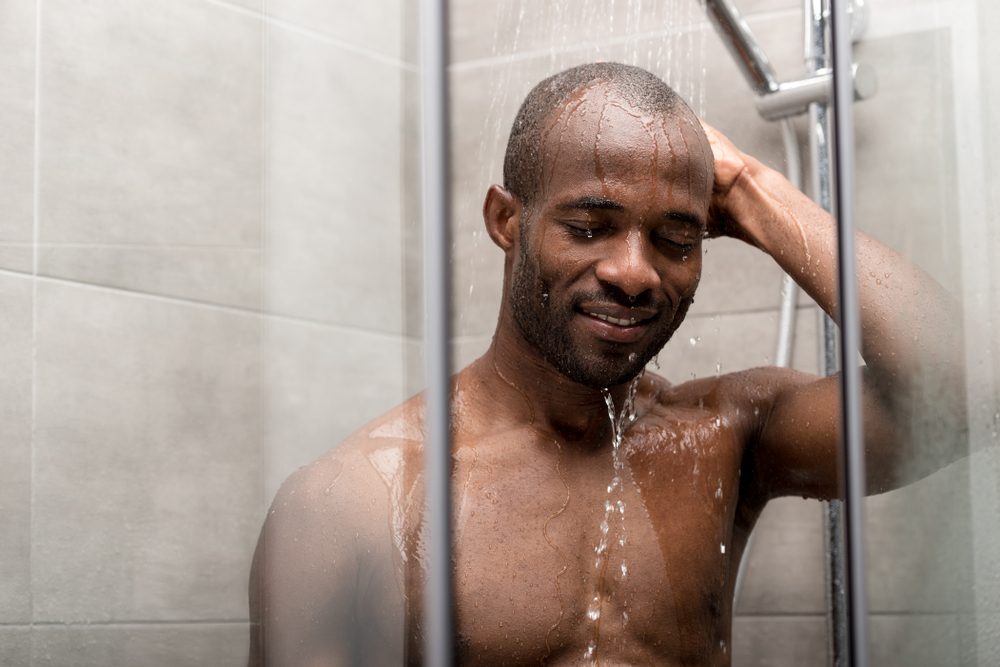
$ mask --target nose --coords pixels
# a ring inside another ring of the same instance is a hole
[[[610,252],[599,261],[596,267],[596,276],[600,281],[617,287],[629,297],[636,297],[645,292],[659,287],[661,283],[660,275],[649,259],[650,244],[639,230],[629,230],[629,232],[613,244],[606,246]]]

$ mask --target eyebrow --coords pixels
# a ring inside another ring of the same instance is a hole
[[[668,221],[684,223],[701,229],[705,228],[705,223],[697,216],[691,213],[680,211],[669,211],[663,214],[663,218]]]
[[[622,204],[614,200],[603,197],[595,196],[586,196],[572,201],[559,204],[557,208],[560,210],[605,210],[622,211],[626,208]]]

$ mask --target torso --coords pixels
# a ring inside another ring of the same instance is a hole
[[[455,585],[459,664],[492,665],[729,665],[733,584],[745,540],[764,503],[740,487],[744,449],[754,426],[754,407],[726,388],[724,377],[671,388],[660,378],[649,380],[638,399],[640,418],[626,431],[620,451],[624,465],[621,488],[608,491],[615,474],[611,444],[584,452],[528,424],[487,433],[457,427],[453,491],[456,566]],[[423,573],[417,497],[422,497],[419,444],[415,439],[386,446],[404,448],[405,471],[396,478],[398,497],[412,500],[398,507],[397,525],[406,524],[406,548],[419,555],[400,567],[408,597],[411,662],[420,662],[419,623],[412,618],[420,608]],[[370,431],[369,452],[392,458],[377,447],[378,433],[392,433],[391,418]],[[605,516],[609,519],[605,553],[599,553]]]

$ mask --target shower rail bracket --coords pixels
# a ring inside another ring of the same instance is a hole
[[[775,89],[758,95],[756,99],[756,107],[761,117],[769,121],[775,121],[806,113],[811,103],[829,104],[832,99],[832,70],[825,68],[802,79],[779,83]],[[878,85],[875,69],[869,65],[855,63],[852,67],[853,88],[855,101],[861,101],[872,97],[877,93]]]

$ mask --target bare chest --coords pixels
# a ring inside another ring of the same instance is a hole
[[[727,648],[732,580],[742,544],[734,544],[733,523],[738,487],[738,461],[732,461],[724,442],[695,448],[671,447],[670,442],[639,442],[635,439],[623,446],[617,471],[609,451],[591,458],[573,458],[558,450],[525,458],[511,457],[512,449],[477,448],[460,457],[455,473],[456,595],[460,653],[476,664],[576,664],[598,659],[604,664],[668,664],[700,656],[701,660]],[[502,457],[491,456],[491,451],[505,451]]]

